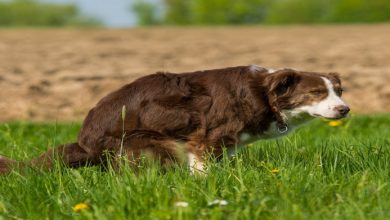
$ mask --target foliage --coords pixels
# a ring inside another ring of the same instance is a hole
[[[338,1],[334,0],[334,6],[330,12],[327,19],[333,22],[366,22],[389,21],[390,19],[390,1],[386,0],[348,0]]]
[[[225,159],[219,162],[209,161],[207,177],[190,175],[188,168],[179,166],[164,170],[154,164],[147,166],[140,163],[136,173],[126,166],[120,174],[113,172],[110,168],[106,171],[93,167],[77,169],[62,168],[59,163],[52,172],[32,170],[22,175],[15,173],[0,177],[0,218],[9,219],[210,219],[390,219],[390,192],[389,181],[390,154],[388,128],[390,116],[355,116],[335,125],[330,126],[328,122],[318,120],[292,134],[280,139],[258,142],[242,150],[237,156],[230,160]],[[20,122],[0,125],[0,154],[20,159],[32,158],[52,145],[75,141],[80,124],[37,124]]]
[[[194,2],[194,19],[195,23],[202,24],[243,24],[256,23],[260,22],[264,19],[267,5],[271,1],[265,0],[249,0],[245,1],[227,0],[198,0]]]
[[[138,23],[141,25],[145,26],[150,25],[155,25],[159,24],[159,19],[157,13],[157,7],[156,7],[152,4],[148,2],[146,2],[142,0],[138,0],[132,5],[131,9],[136,15],[138,19]]]
[[[177,25],[200,24],[256,24],[260,23],[273,24],[315,23],[367,22],[379,22],[390,21],[390,1],[386,0],[247,0],[243,1],[233,0],[159,0],[163,7],[163,16],[158,16],[158,24],[173,24]],[[151,8],[156,7],[156,3],[144,2],[144,4]],[[145,23],[137,12],[141,25]],[[155,10],[155,13],[161,13],[160,10]]]
[[[181,0],[165,0],[166,11],[165,16],[165,22],[169,24],[177,24],[181,25],[186,24],[190,24],[192,21],[192,12],[194,11],[191,11],[192,5],[194,1],[192,0],[183,1]],[[181,13],[176,13],[179,12]]]
[[[283,24],[302,23],[316,23],[325,22],[324,19],[328,11],[331,4],[329,0],[279,0],[269,9],[268,14],[266,18],[267,23]]]
[[[34,0],[22,0],[4,1],[0,0],[0,26],[49,26],[53,27],[62,26],[95,26],[100,24],[96,19],[81,16],[76,6],[69,4],[64,5],[44,3]]]

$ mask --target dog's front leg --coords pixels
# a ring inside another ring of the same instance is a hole
[[[206,174],[206,169],[205,165],[204,152],[205,148],[204,145],[200,144],[191,141],[186,143],[187,147],[187,157],[188,165],[192,174]]]
[[[206,174],[204,161],[203,158],[194,153],[190,152],[188,152],[188,165],[190,169],[192,174]]]

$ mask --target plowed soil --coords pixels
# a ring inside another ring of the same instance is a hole
[[[375,25],[327,26],[250,27],[164,28],[115,30],[103,29],[89,29],[85,30],[67,29],[0,29],[0,121],[20,120],[41,121],[74,121],[81,120],[92,106],[107,93],[141,76],[159,71],[181,72],[239,65],[256,64],[273,68],[290,67],[304,70],[340,73],[345,87],[345,99],[351,106],[353,113],[377,113],[390,112],[390,24]]]

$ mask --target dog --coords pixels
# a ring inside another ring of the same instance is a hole
[[[186,161],[192,172],[204,172],[207,155],[221,158],[225,149],[229,156],[233,155],[237,149],[259,140],[279,137],[285,135],[314,118],[340,119],[347,116],[350,109],[341,98],[343,90],[339,76],[335,73],[308,72],[291,69],[274,70],[255,65],[249,65],[177,74],[166,72],[160,72],[142,77],[105,96],[88,113],[82,125],[77,142],[63,145],[50,149],[39,157],[26,162],[19,162],[0,156],[0,173],[6,174],[18,167],[25,166],[52,168],[56,158],[69,167],[77,167],[87,165],[98,165],[103,163],[105,152],[110,152],[114,155],[125,156],[130,161],[137,161],[144,152],[163,164]]]

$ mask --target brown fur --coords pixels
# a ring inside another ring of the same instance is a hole
[[[211,154],[217,157],[221,156],[223,147],[234,147],[238,142],[239,135],[243,132],[254,134],[261,134],[268,129],[271,123],[276,120],[278,112],[282,109],[289,109],[321,99],[328,94],[319,76],[327,77],[340,87],[340,81],[337,76],[303,72],[287,69],[268,74],[266,69],[252,70],[248,65],[228,68],[177,74],[161,72],[143,77],[111,93],[98,102],[96,106],[90,110],[84,121],[76,143],[62,145],[49,151],[38,158],[26,163],[18,163],[4,158],[0,160],[0,173],[7,173],[17,164],[27,165],[51,168],[54,160],[53,155],[57,155],[67,166],[74,167],[89,164],[102,164],[104,152],[119,153],[123,131],[121,114],[122,106],[126,106],[126,114],[124,122],[124,152],[130,160],[136,161],[144,151],[149,153],[163,163],[170,161],[182,160],[177,151],[191,152],[201,158],[206,154]]]

